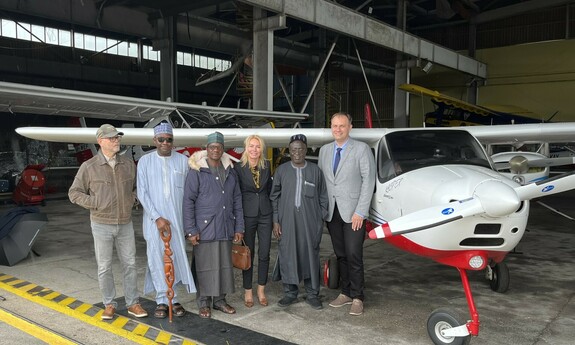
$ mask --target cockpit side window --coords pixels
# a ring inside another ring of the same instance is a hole
[[[393,178],[401,174],[401,168],[398,162],[393,161],[393,160],[389,153],[385,139],[385,138],[380,141],[378,151],[377,163],[378,173],[378,179],[380,183],[384,183]]]

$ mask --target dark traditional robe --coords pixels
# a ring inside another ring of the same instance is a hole
[[[282,283],[298,285],[302,280],[311,278],[313,288],[319,289],[320,283],[320,267],[319,250],[323,229],[323,221],[327,215],[328,205],[327,191],[322,172],[316,164],[307,161],[304,167],[297,168],[293,166],[291,162],[286,162],[277,169],[274,176],[270,197],[273,208],[273,221],[280,224],[282,232],[279,242],[278,250],[279,266]],[[273,275],[277,278],[277,272]]]

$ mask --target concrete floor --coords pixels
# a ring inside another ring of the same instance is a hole
[[[347,308],[331,308],[326,304],[340,292],[322,287],[321,294],[325,309],[318,311],[311,309],[303,300],[285,309],[276,305],[282,294],[281,283],[270,281],[266,292],[271,305],[263,308],[257,304],[251,309],[244,307],[240,271],[236,272],[236,293],[228,296],[228,301],[239,311],[233,316],[214,311],[213,317],[218,320],[299,344],[385,344],[404,345],[431,344],[426,327],[428,315],[437,307],[448,307],[454,309],[467,319],[468,311],[458,272],[454,269],[399,250],[382,241],[367,240],[365,244],[366,290],[365,313],[360,317],[349,316]],[[469,277],[481,323],[479,336],[470,341],[476,345],[498,344],[502,345],[533,344],[567,345],[575,343],[575,248],[574,221],[564,218],[533,202],[528,231],[515,252],[506,258],[511,274],[510,290],[503,294],[493,292],[481,272],[470,272]],[[49,201],[41,210],[48,215],[49,225],[39,236],[34,248],[41,256],[32,255],[12,267],[0,266],[0,272],[49,288],[87,303],[96,304],[101,302],[97,281],[93,247],[87,212],[63,199]],[[85,344],[98,344],[102,343],[125,344],[131,343],[96,327],[82,325],[81,321],[59,316],[39,305],[35,305],[0,289],[0,295],[7,298],[0,306],[24,316],[39,319],[43,324]],[[134,210],[137,245],[139,284],[141,291],[146,266],[145,245],[141,230],[141,210]],[[542,199],[547,204],[575,218],[575,192],[570,192]],[[41,342],[0,321],[1,344],[27,343],[36,344]],[[180,300],[189,311],[197,313],[194,296],[179,290]],[[332,251],[329,235],[325,234],[321,247],[322,258],[328,258]],[[114,269],[119,296],[123,296],[119,265],[116,259]],[[272,246],[272,265],[276,254],[276,242]],[[11,207],[5,204],[0,210]]]

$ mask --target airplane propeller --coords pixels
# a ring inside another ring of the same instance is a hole
[[[568,165],[575,164],[575,157],[542,158],[534,159],[529,159],[521,155],[517,155],[512,158],[507,162],[496,162],[494,163],[497,170],[509,169],[511,173],[516,174],[523,174],[527,173],[530,167],[546,167]]]
[[[501,181],[493,179],[484,181],[480,183],[476,186],[472,197],[464,200],[453,201],[448,203],[431,207],[402,216],[375,228],[369,233],[369,237],[372,239],[389,237],[395,235],[425,230],[467,217],[482,214],[493,218],[505,216],[514,212],[520,207],[521,201],[513,188]]]
[[[486,180],[476,186],[472,197],[464,200],[455,201],[414,212],[382,224],[369,232],[369,238],[374,239],[379,239],[397,235],[420,231],[428,229],[467,217],[482,214],[494,218],[507,216],[519,209],[522,201],[570,190],[575,182],[575,171],[560,175],[555,178],[514,188],[498,180]]]

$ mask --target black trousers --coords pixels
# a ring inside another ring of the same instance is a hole
[[[337,258],[338,265],[341,282],[341,290],[343,294],[349,297],[364,300],[364,275],[363,252],[363,243],[365,239],[365,221],[362,228],[357,231],[352,231],[352,224],[344,222],[340,214],[336,203],[332,220],[326,223],[330,234],[335,254]]]
[[[257,234],[258,242],[258,276],[257,280],[259,285],[267,285],[270,257],[270,251],[272,231],[272,213],[266,215],[260,215],[256,217],[245,217],[245,228],[244,239],[251,252],[251,259],[252,265],[249,270],[242,271],[243,279],[243,285],[244,289],[252,289],[253,272],[255,251],[255,239]]]

